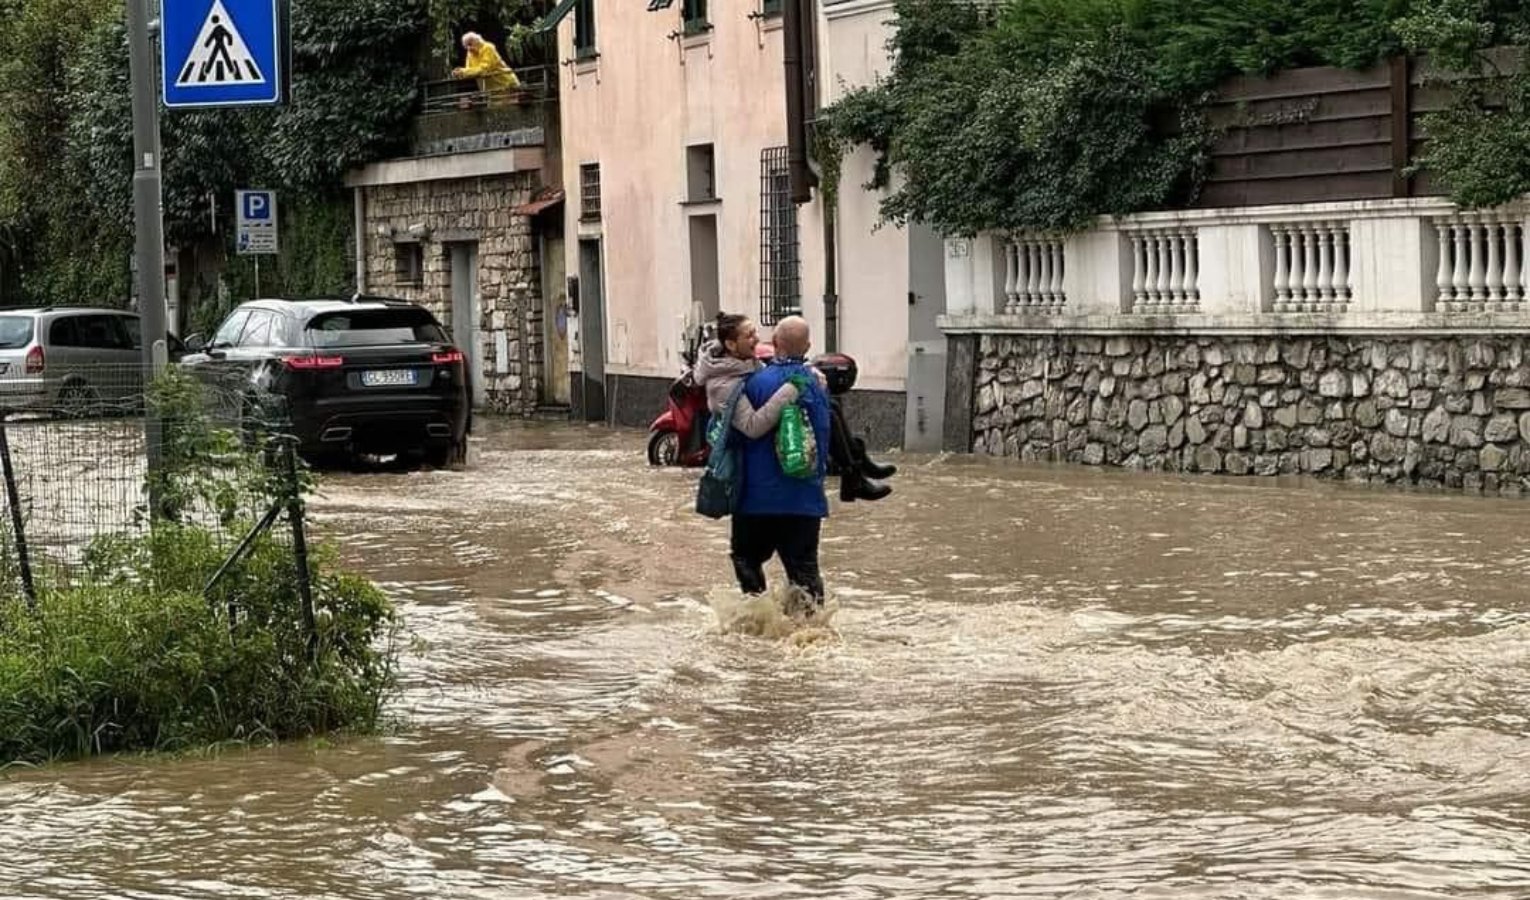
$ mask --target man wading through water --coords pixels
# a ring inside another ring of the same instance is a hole
[[[737,579],[744,594],[762,594],[767,589],[763,566],[773,555],[779,555],[790,583],[801,589],[820,606],[825,593],[818,561],[821,522],[829,512],[824,490],[826,463],[824,451],[817,455],[815,471],[808,477],[791,477],[784,472],[776,452],[775,433],[747,440],[741,449],[742,489],[732,520],[730,552]],[[755,409],[764,408],[783,385],[794,382],[800,390],[799,403],[806,415],[820,449],[830,446],[829,398],[806,362],[811,336],[806,320],[795,316],[782,319],[772,336],[776,356],[765,368],[748,378],[743,394]]]

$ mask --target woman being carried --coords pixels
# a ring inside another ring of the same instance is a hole
[[[722,411],[736,386],[764,366],[754,355],[759,341],[756,324],[746,316],[719,312],[716,322],[716,339],[703,346],[698,355],[694,376],[695,383],[706,389],[709,410],[714,416]],[[868,477],[862,463],[853,456],[854,443],[845,430],[841,416],[832,416],[830,454],[836,463],[841,476],[841,500],[880,500],[891,493],[891,488]],[[732,426],[749,438],[756,439],[767,435],[777,426],[784,408],[798,399],[799,390],[789,382],[776,391],[765,404],[757,409],[742,395],[735,406]]]

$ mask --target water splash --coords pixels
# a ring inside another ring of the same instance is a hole
[[[779,581],[763,595],[744,595],[735,588],[715,588],[708,593],[707,600],[717,618],[717,633],[726,635],[733,634],[783,641],[797,646],[840,640],[840,635],[831,623],[840,606],[831,592],[821,605],[814,603],[801,589]]]

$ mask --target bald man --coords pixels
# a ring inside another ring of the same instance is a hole
[[[730,554],[742,592],[761,595],[767,588],[763,565],[773,556],[779,556],[790,583],[798,587],[820,605],[825,594],[818,561],[821,522],[829,512],[823,488],[830,437],[829,397],[806,363],[811,344],[808,322],[794,315],[778,322],[772,340],[776,354],[769,365],[750,377],[743,392],[756,408],[762,407],[781,386],[792,380],[802,392],[798,400],[810,423],[819,449],[816,471],[805,479],[785,474],[775,451],[775,432],[745,442],[740,457],[743,487],[732,520]]]

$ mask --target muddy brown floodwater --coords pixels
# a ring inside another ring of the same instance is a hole
[[[294,746],[200,759],[110,760],[9,774],[0,786],[0,896],[63,898],[791,898],[1042,897],[1073,898],[1530,898],[1530,550],[1527,503],[1300,483],[1181,479],[948,458],[902,457],[892,499],[834,509],[824,549],[840,639],[802,642],[717,634],[708,592],[727,585],[726,527],[690,513],[695,473],[647,469],[641,434],[559,425],[495,427],[472,472],[345,475],[329,479],[315,511],[320,529],[395,597],[420,648],[406,656],[397,733],[328,747]]]

